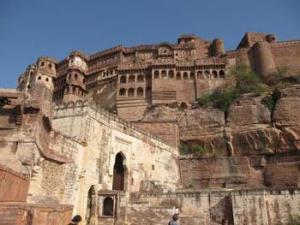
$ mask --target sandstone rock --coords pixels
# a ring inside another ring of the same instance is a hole
[[[284,89],[278,90],[280,98],[277,102],[276,105],[273,117],[276,127],[283,132],[288,144],[290,145],[290,148],[294,148],[298,150],[300,149],[300,136],[299,138],[300,130],[300,85],[294,85]]]

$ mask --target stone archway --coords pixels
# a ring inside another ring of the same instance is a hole
[[[113,190],[124,190],[125,188],[125,171],[126,169],[124,165],[125,157],[121,152],[117,154],[115,158],[114,168],[113,175]]]
[[[96,216],[96,194],[95,187],[96,186],[92,185],[89,190],[88,193],[87,205],[86,214],[86,220],[88,225],[93,224],[94,220]]]

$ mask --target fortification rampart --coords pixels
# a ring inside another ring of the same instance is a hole
[[[125,120],[121,119],[117,114],[113,114],[102,108],[89,105],[87,102],[79,101],[74,102],[70,102],[67,104],[60,105],[55,107],[54,112],[54,120],[60,118],[75,117],[79,117],[90,116],[95,119],[99,122],[119,131],[143,140],[150,142],[161,143],[161,145],[169,146],[169,144],[165,141],[149,132],[146,131]],[[177,152],[172,152],[177,155]]]

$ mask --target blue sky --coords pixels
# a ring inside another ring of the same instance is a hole
[[[64,0],[0,0],[0,87],[15,87],[17,78],[28,65],[35,62],[38,56],[52,56],[60,60],[69,54],[73,50],[79,50],[89,54],[120,44],[131,46],[146,43],[175,42],[179,35],[185,33],[193,33],[205,39],[211,40],[217,37],[224,39],[226,49],[234,49],[246,31],[253,31],[271,33],[275,33],[280,40],[300,39],[300,0],[180,0]]]

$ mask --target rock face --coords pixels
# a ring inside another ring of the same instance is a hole
[[[158,121],[162,122],[171,119],[178,122],[179,140],[188,146],[199,145],[203,146],[207,151],[201,155],[197,154],[182,157],[180,161],[184,187],[202,188],[219,187],[257,187],[292,188],[299,187],[299,167],[300,159],[299,150],[300,118],[300,85],[292,85],[287,87],[276,90],[273,95],[276,96],[273,109],[269,109],[263,102],[263,96],[244,95],[233,103],[226,114],[218,109],[200,107],[192,109],[183,109],[179,107],[158,106],[150,109],[144,116],[144,121]],[[158,127],[155,132],[163,132]]]

